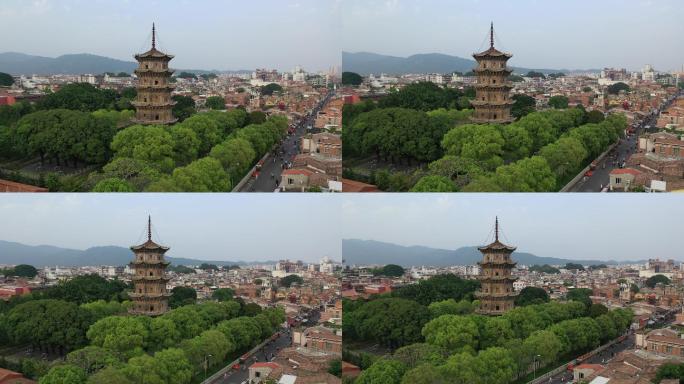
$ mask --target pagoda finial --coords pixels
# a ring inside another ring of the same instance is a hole
[[[153,21],[152,36],[152,48],[155,49],[156,47],[156,31],[155,24]]]
[[[498,241],[499,235],[499,231],[498,216],[496,216],[495,223],[495,241]]]
[[[148,215],[148,241],[151,241],[151,215]]]
[[[490,48],[494,48],[494,31],[493,22],[491,22],[490,33]]]

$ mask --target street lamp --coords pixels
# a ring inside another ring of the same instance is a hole
[[[208,362],[208,358],[213,357],[211,354],[207,354],[209,355],[205,355],[204,362],[205,379],[206,381],[207,376]]]
[[[537,359],[542,357],[540,356],[542,355],[535,355],[533,359],[533,379],[536,379],[536,375]]]

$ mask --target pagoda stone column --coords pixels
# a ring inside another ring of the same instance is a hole
[[[478,248],[483,256],[483,260],[478,263],[481,269],[478,279],[481,283],[481,289],[474,294],[480,301],[480,306],[476,312],[485,315],[500,315],[513,308],[515,298],[518,293],[514,291],[513,282],[517,279],[512,276],[512,270],[516,264],[511,257],[516,248],[504,244],[499,241],[498,217],[495,224],[495,241],[488,245]]]
[[[137,99],[132,103],[136,108],[136,113],[135,122],[141,124],[156,124],[163,125],[176,123],[177,119],[173,115],[172,110],[176,102],[172,100],[171,94],[174,88],[169,81],[173,71],[169,69],[169,63],[174,57],[161,52],[156,49],[156,30],[153,23],[152,44],[152,48],[148,51],[144,53],[135,55],[135,59],[138,61],[139,65],[135,72],[138,78],[137,91]]]
[[[130,247],[134,254],[134,260],[130,263],[130,267],[134,270],[132,279],[134,286],[134,290],[129,295],[133,304],[129,311],[130,314],[155,316],[160,315],[168,311],[168,299],[171,295],[167,290],[166,286],[169,280],[166,275],[166,269],[170,262],[164,260],[164,255],[170,248],[159,245],[152,241],[151,236],[151,218],[148,218],[148,238],[146,242],[140,245]]]
[[[483,52],[472,55],[479,65],[473,70],[477,76],[477,82],[475,86],[476,92],[476,98],[470,102],[474,108],[474,112],[472,117],[472,121],[478,123],[511,123],[514,119],[511,115],[511,107],[514,102],[510,97],[511,86],[508,78],[512,72],[507,66],[507,61],[513,56],[509,54],[501,52],[494,48],[494,32],[492,23],[490,34],[490,48]]]

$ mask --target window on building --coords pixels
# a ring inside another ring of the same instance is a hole
[[[671,345],[667,345],[665,349],[666,351],[666,353],[672,353],[672,347]]]
[[[495,309],[497,310],[495,311],[499,311],[500,309],[499,305],[496,305]]]
[[[675,156],[679,156],[680,154],[680,147],[674,147],[673,150],[673,155]]]
[[[497,114],[494,114],[493,117],[495,119],[497,119]]]
[[[615,184],[621,184],[622,182],[621,178],[615,178]]]
[[[496,79],[492,80],[493,84],[496,84],[496,80],[494,80]]]

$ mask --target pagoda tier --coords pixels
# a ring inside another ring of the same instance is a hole
[[[511,115],[511,108],[514,102],[509,96],[512,88],[507,78],[513,71],[507,66],[507,62],[513,55],[501,52],[494,48],[494,32],[492,23],[490,35],[490,48],[484,52],[478,53],[473,55],[478,64],[473,70],[477,76],[477,82],[475,86],[476,92],[475,99],[471,101],[474,111],[471,120],[476,123],[492,123],[505,124],[513,121],[514,119]]]
[[[168,55],[156,49],[156,30],[153,24],[152,41],[152,48],[148,51],[141,54],[136,54],[135,57],[139,64],[135,72],[138,77],[137,89],[138,93],[136,99],[132,104],[136,109],[136,114],[134,122],[141,124],[147,124],[164,125],[173,124],[179,120],[173,116],[173,106],[177,103],[172,100],[172,92],[175,87],[171,84],[169,80],[174,71],[169,68],[169,61],[173,59],[173,55]]]
[[[135,258],[129,264],[133,271],[132,281],[134,286],[134,290],[128,294],[133,303],[129,313],[141,315],[155,316],[165,313],[168,309],[168,299],[170,296],[166,286],[170,280],[165,273],[166,268],[170,263],[164,259],[164,254],[170,249],[152,241],[151,228],[151,218],[148,218],[148,237],[145,243],[135,246],[130,247],[134,254]]]
[[[476,312],[487,315],[499,315],[504,313],[514,307],[514,300],[517,295],[513,287],[513,283],[518,279],[512,276],[512,269],[517,265],[511,258],[511,254],[515,251],[515,247],[509,246],[499,241],[499,234],[498,217],[495,222],[495,241],[485,246],[477,247],[483,256],[483,260],[477,263],[481,268],[478,278],[482,287],[474,294],[480,301],[480,306]]]

